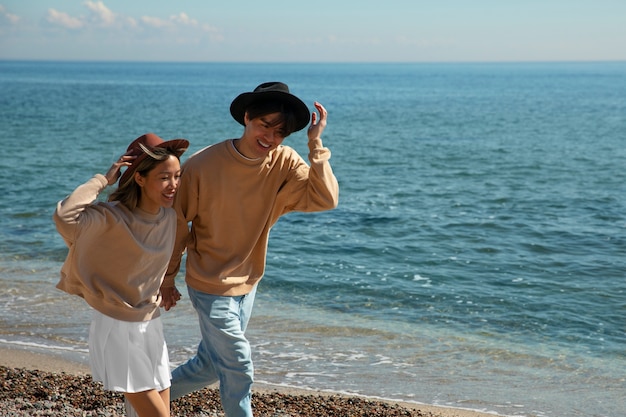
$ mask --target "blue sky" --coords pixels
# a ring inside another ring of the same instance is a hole
[[[453,62],[626,60],[626,0],[366,0],[356,1],[328,0],[301,1],[293,0],[102,0],[0,0],[0,59],[164,61],[275,62]]]

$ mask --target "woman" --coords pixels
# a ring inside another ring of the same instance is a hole
[[[105,389],[124,393],[128,409],[130,404],[139,417],[149,416],[168,417],[170,413],[170,382],[169,359],[163,333],[159,307],[161,300],[160,288],[173,248],[176,229],[176,215],[172,207],[180,176],[180,157],[189,146],[189,141],[182,139],[164,141],[155,134],[149,133],[138,138],[129,145],[127,152],[114,163],[105,175],[98,174],[75,190],[57,205],[54,217],[57,229],[70,249],[61,271],[61,279],[56,288],[81,297],[94,309],[89,335],[89,359],[94,380],[102,382]],[[101,191],[117,182],[119,177],[119,185],[106,202],[95,201]],[[122,176],[120,171],[122,167],[127,167]]]

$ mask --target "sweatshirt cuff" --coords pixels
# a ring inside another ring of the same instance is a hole
[[[106,177],[102,174],[98,174],[100,173],[94,175],[94,178],[100,181],[102,185],[102,188],[106,188],[108,185],[108,181]]]
[[[316,149],[319,149],[323,148],[323,143],[321,138],[319,137],[315,138],[308,141],[308,145],[309,149],[311,152]]]
[[[308,142],[309,150],[309,161],[312,163],[321,163],[325,162],[329,160],[331,156],[331,152],[328,148],[324,147],[320,138],[316,138]]]

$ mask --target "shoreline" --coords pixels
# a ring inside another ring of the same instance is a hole
[[[340,404],[332,404],[331,408],[338,410],[336,414],[323,414],[329,416],[334,415],[339,416],[362,415],[357,409],[364,404],[368,406],[378,404],[389,406],[401,413],[396,415],[435,417],[493,417],[499,414],[465,409],[451,408],[411,402],[398,401],[316,390],[307,390],[255,383],[253,393],[265,406],[270,402],[274,407],[276,403],[294,404],[299,409],[305,414],[275,414],[283,416],[310,415],[305,403],[320,402],[325,406],[327,401],[336,402]],[[54,380],[75,377],[82,379],[90,378],[89,365],[52,354],[36,352],[25,348],[17,348],[0,346],[0,366],[16,371],[39,371],[49,375],[44,375]],[[216,408],[207,403],[207,410],[216,414],[210,414],[217,416],[222,415],[220,407]],[[347,403],[350,408],[355,408],[352,413],[348,410],[341,408],[341,403]],[[172,408],[172,417],[176,416],[176,407]],[[258,414],[259,416],[272,414]],[[196,397],[190,393],[191,398]],[[404,414],[404,409],[409,414]],[[196,403],[193,407],[198,408]]]

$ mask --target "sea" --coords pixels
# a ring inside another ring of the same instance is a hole
[[[316,100],[328,109],[328,125],[322,136],[341,188],[338,208],[328,212],[286,214],[271,231],[266,267],[247,334],[252,346],[257,381],[268,385],[341,393],[489,412],[504,416],[551,417],[621,417],[626,415],[626,62],[474,63],[189,63],[0,61],[0,347],[28,349],[86,363],[91,310],[82,300],[55,289],[67,250],[51,219],[56,203],[96,173],[103,173],[134,138],[151,131],[165,139],[186,138],[191,142],[190,154],[210,144],[241,136],[242,128],[228,113],[232,99],[266,81],[282,81],[311,108]],[[176,282],[184,297],[177,307],[162,315],[173,367],[192,356],[200,339],[196,315],[186,295],[183,269]],[[301,130],[284,141],[307,158],[306,133]]]

